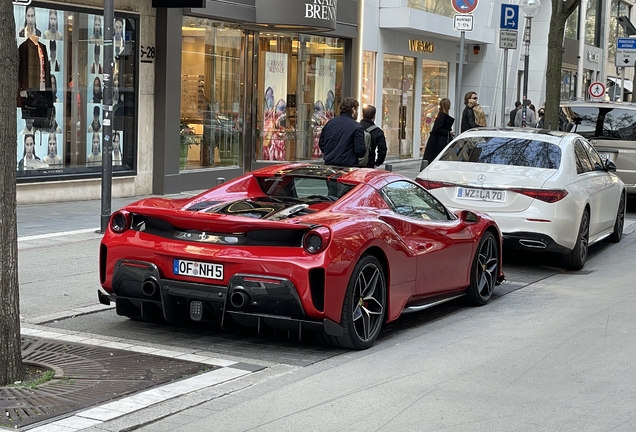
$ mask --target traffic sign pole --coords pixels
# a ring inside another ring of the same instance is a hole
[[[463,101],[462,90],[464,54],[465,32],[461,31],[460,41],[459,58],[458,81],[457,90],[458,88],[458,94],[456,98],[457,102],[456,109],[456,118],[455,125],[456,135],[460,135],[458,134],[461,133],[460,125],[461,127],[462,112],[462,108]]]
[[[624,92],[625,74],[625,67],[622,67],[621,76],[621,89],[620,100],[621,102],[624,101]]]
[[[504,54],[503,77],[502,100],[501,107],[501,111],[502,127],[507,127],[506,116],[506,111],[505,113],[507,94],[507,77],[508,49],[504,49]]]

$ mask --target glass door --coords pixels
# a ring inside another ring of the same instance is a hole
[[[385,133],[388,148],[387,157],[409,158],[413,155],[413,88],[415,69],[415,58],[385,54],[383,71],[384,77],[382,109],[382,127]]]

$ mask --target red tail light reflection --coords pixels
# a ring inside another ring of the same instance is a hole
[[[512,191],[527,196],[531,198],[540,200],[549,203],[553,203],[557,202],[566,197],[569,193],[565,190],[557,189],[533,189],[516,188],[510,190]]]
[[[417,182],[426,189],[429,190],[440,188],[448,187],[452,187],[456,185],[454,183],[438,181],[428,180],[416,178],[416,182]]]

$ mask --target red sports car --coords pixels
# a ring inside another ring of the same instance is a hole
[[[372,346],[385,322],[396,320],[402,313],[420,310],[464,295],[473,303],[481,306],[489,300],[496,285],[503,281],[501,258],[502,236],[495,222],[485,214],[463,210],[452,213],[415,181],[388,171],[307,164],[286,164],[260,169],[233,179],[195,197],[184,199],[145,198],[114,213],[100,246],[99,275],[105,293],[98,291],[101,303],[115,302],[117,314],[143,320],[164,319],[172,323],[187,319],[198,321],[220,321],[223,329],[234,323],[259,327],[265,325],[299,332],[315,330],[326,343],[345,348],[362,349]]]

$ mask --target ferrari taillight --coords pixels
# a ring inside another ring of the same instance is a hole
[[[510,190],[512,191],[527,196],[531,198],[540,200],[549,203],[553,203],[557,202],[566,197],[569,193],[565,190],[559,189],[537,189],[516,188]]]
[[[129,229],[130,229],[132,220],[130,213],[126,211],[117,211],[111,216],[110,223],[110,227],[113,232],[118,233],[122,233]]]
[[[429,190],[440,188],[448,187],[452,187],[456,185],[454,183],[438,181],[428,180],[417,178],[416,177],[416,182],[417,182],[426,189]]]
[[[304,235],[303,240],[303,247],[307,252],[311,254],[315,254],[321,252],[325,249],[329,242],[331,235],[331,231],[327,227],[321,226],[312,229]]]

